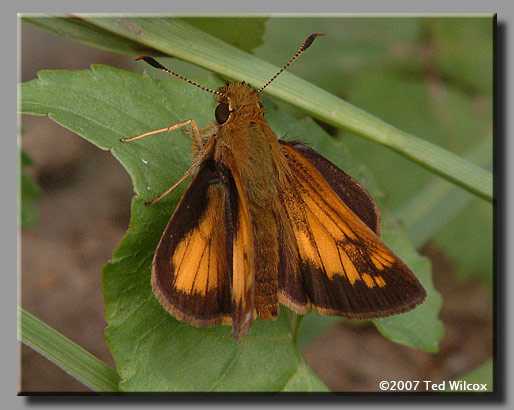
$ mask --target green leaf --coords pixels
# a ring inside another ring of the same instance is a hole
[[[297,344],[299,350],[303,349],[330,328],[343,321],[340,317],[330,316],[322,316],[311,311],[307,315],[303,316],[300,326]]]
[[[50,327],[28,312],[18,306],[17,310],[18,324],[18,339],[48,359],[78,380],[93,390],[99,392],[114,392],[118,391],[118,387],[119,377],[115,370],[61,334]]]
[[[329,390],[327,388],[319,379],[308,366],[303,360],[298,367],[295,373],[289,380],[282,390],[282,392],[303,392],[307,391],[312,392],[326,392]]]
[[[39,215],[39,211],[34,201],[38,196],[40,192],[39,188],[36,182],[25,172],[25,168],[32,164],[31,158],[22,150],[20,150],[21,174],[20,180],[21,188],[21,208],[20,217],[22,226],[31,228],[36,226]]]
[[[492,174],[454,154],[424,140],[400,130],[297,77],[286,71],[265,92],[293,104],[316,117],[332,125],[348,130],[355,134],[387,146],[401,155],[485,199],[492,202]],[[263,85],[278,68],[204,33],[181,21],[155,18],[112,18],[83,16],[90,22],[116,34],[169,54],[197,64],[219,73],[226,77],[247,82],[255,86]]]
[[[21,167],[23,168],[29,166],[33,164],[33,161],[29,155],[22,149],[20,151],[20,159]]]
[[[491,286],[493,285],[493,251],[493,205],[467,196],[468,201],[462,205],[460,212],[448,223],[442,226],[434,237],[435,241],[447,251],[453,258],[459,277],[468,279],[479,272],[482,280]],[[475,146],[467,156],[474,161],[489,168],[492,167],[492,142],[490,138],[486,138]],[[464,196],[461,191],[459,196]],[[467,238],[464,242],[461,238]]]
[[[402,258],[417,276],[427,291],[428,296],[424,303],[412,311],[401,315],[375,320],[374,323],[382,334],[389,339],[395,342],[422,349],[431,353],[436,353],[439,349],[438,343],[442,338],[444,331],[442,323],[437,318],[442,306],[442,299],[440,295],[435,289],[431,279],[431,265],[428,259],[417,254],[414,247],[406,235],[399,235],[398,232],[406,232],[395,223],[384,217],[383,224],[383,238],[385,243]]]

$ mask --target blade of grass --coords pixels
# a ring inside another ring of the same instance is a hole
[[[113,36],[111,32],[91,23],[79,18],[70,18],[70,16],[50,14],[24,14],[21,19],[22,22],[52,34],[89,46],[112,52],[126,54],[151,54],[155,56],[165,55],[152,48],[142,46],[139,42],[133,41],[127,38],[118,36]]]
[[[36,351],[61,368],[83,384],[95,391],[100,392],[117,392],[120,379],[116,371],[96,357],[91,354],[22,308],[18,306],[18,339],[22,342]]]
[[[410,237],[415,247],[418,248],[434,235],[439,229],[470,202],[473,197],[467,192],[444,181],[440,180],[435,180],[424,188],[406,203],[394,212],[395,217],[403,222],[408,228]],[[483,139],[469,150],[464,156],[470,160],[485,166],[491,166],[491,136]]]
[[[289,72],[285,72],[265,91],[270,94],[299,107],[316,117],[330,124],[386,146],[431,171],[475,194],[492,202],[492,173],[444,149],[396,128],[329,93],[295,76]],[[87,21],[102,28],[165,53],[194,63],[232,79],[248,82],[256,87],[262,86],[276,70],[276,67],[204,33],[183,22],[169,19],[130,17],[111,18],[82,15]]]

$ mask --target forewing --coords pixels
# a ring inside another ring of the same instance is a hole
[[[166,310],[179,319],[196,326],[209,326],[222,323],[231,324],[233,310],[227,250],[227,227],[225,221],[225,194],[222,184],[212,182],[220,179],[212,160],[203,163],[184,194],[161,239],[154,257],[152,271],[152,285],[155,295]]]
[[[292,145],[283,143],[282,149],[291,171],[286,186],[281,189],[281,200],[295,236],[297,250],[300,280],[305,295],[303,297],[315,312],[352,318],[369,319],[405,312],[413,308],[425,299],[426,293],[419,281],[403,261],[395,255],[344,201],[344,196],[337,193],[309,159]],[[298,289],[291,293],[288,289],[288,283],[295,283],[290,272],[279,272],[285,279],[279,280],[280,285],[281,301],[292,308],[302,304],[302,297],[294,296]]]

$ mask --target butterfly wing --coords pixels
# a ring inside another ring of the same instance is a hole
[[[373,202],[367,193],[359,193],[360,199],[349,198],[361,189],[356,182],[350,188],[338,187],[337,181],[343,173],[327,160],[310,150],[287,143],[282,143],[282,149],[291,171],[288,185],[281,190],[281,199],[295,238],[296,247],[292,253],[290,249],[281,249],[282,259],[290,265],[296,264],[289,259],[297,258],[298,269],[293,272],[286,269],[279,269],[279,289],[281,302],[302,313],[309,304],[315,312],[352,318],[368,319],[406,312],[422,302],[426,296],[425,290],[406,264],[391,251],[377,236],[380,230],[378,214]]]
[[[228,324],[232,322],[233,306],[231,296],[231,282],[227,247],[228,235],[225,220],[225,194],[222,184],[211,182],[219,179],[219,175],[212,161],[206,161],[202,165],[183,196],[160,241],[154,257],[152,269],[152,288],[159,301],[168,312],[179,319],[196,326],[210,326],[221,323]]]
[[[238,340],[250,331],[253,318],[253,307],[254,285],[252,233],[247,200],[237,170],[230,156],[227,157],[228,166],[221,162],[216,163],[211,159],[202,163],[199,170],[181,200],[163,235],[155,253],[152,270],[152,285],[155,295],[167,311],[179,319],[195,326],[210,326],[218,324],[233,324],[233,334]]]

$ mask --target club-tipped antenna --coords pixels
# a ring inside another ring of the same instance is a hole
[[[210,89],[201,85],[182,76],[168,69],[151,57],[147,56],[142,56],[135,59],[138,60],[144,60],[145,62],[158,69],[172,75],[185,81],[201,89],[215,94],[220,96],[224,96],[220,91]]]
[[[312,43],[317,36],[320,36],[325,34],[323,33],[316,32],[316,33],[311,34],[304,42],[300,48],[297,52],[273,77],[257,91],[259,93],[264,89],[282,73],[286,68],[302,54],[306,51],[306,50]]]

